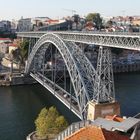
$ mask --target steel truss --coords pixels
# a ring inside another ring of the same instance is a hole
[[[74,43],[70,42],[63,42],[60,36],[53,34],[49,33],[44,35],[37,41],[37,42],[33,48],[28,58],[28,63],[27,63],[25,72],[28,73],[33,70],[34,71],[40,71],[41,67],[44,57],[46,51],[50,44],[54,44],[54,45],[60,53],[65,63],[70,76],[71,80],[75,93],[80,113],[81,113],[81,118],[84,119],[85,119],[86,113],[86,109],[88,101],[91,101],[89,100],[93,99],[93,81],[92,77],[94,77],[96,72],[92,65],[91,65],[86,57],[82,52]]]
[[[112,62],[111,49],[109,48],[100,46],[99,49],[98,58],[97,67],[97,71],[95,86],[94,85],[95,89],[95,95],[97,95],[96,98],[96,102],[99,103],[110,102],[114,102],[115,100],[115,95],[114,82],[113,73]]]
[[[43,76],[44,74],[44,59],[45,53],[51,44],[53,44],[61,55],[64,61],[70,76],[71,81],[75,93],[74,98],[75,96],[78,106],[78,110],[80,113],[81,119],[86,119],[87,105],[89,101],[94,101],[95,103],[114,102],[115,100],[114,80],[113,77],[112,62],[110,46],[121,48],[133,49],[140,50],[140,41],[137,35],[129,36],[131,35],[125,35],[119,36],[119,35],[95,33],[96,34],[86,33],[82,33],[60,32],[52,32],[54,33],[39,32],[35,33],[22,33],[20,34],[22,37],[28,35],[30,36],[30,40],[33,41],[30,45],[30,49],[31,53],[29,53],[28,62],[26,66],[25,72],[28,73],[31,71],[35,73],[41,70],[43,64]],[[89,44],[104,45],[109,47],[100,47],[99,50],[97,66],[96,71],[81,49],[73,42],[77,42]],[[52,81],[56,84],[55,77],[56,73],[55,71]],[[35,43],[36,40],[34,40],[35,37],[40,39]],[[63,90],[66,90],[65,86]],[[54,88],[58,86],[54,86]],[[55,67],[56,69],[56,62]],[[65,72],[64,75],[65,77]]]
[[[62,39],[67,41],[78,42],[88,44],[93,44],[103,46],[113,47],[117,48],[121,48],[133,50],[140,50],[140,34],[128,33],[114,33],[96,32],[70,32],[64,31],[66,32],[51,32],[60,36],[61,36]],[[16,36],[20,37],[24,37],[39,38],[43,35],[49,32],[20,32],[16,34],[18,35]]]
[[[69,93],[62,88],[58,85],[55,84],[57,83],[55,83],[40,73],[38,72],[34,72],[36,73],[31,72],[30,75],[37,81],[47,89],[56,97],[65,105],[75,114],[81,119],[82,119],[81,116],[81,115],[78,109],[76,108],[78,108],[77,104],[75,104],[77,100],[75,99],[77,98],[72,97],[72,99],[70,99],[71,97],[70,93]],[[62,95],[66,95],[67,93],[68,97],[66,98]],[[55,92],[54,89],[54,84],[55,86]]]

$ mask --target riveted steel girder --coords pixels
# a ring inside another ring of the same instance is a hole
[[[60,36],[61,36],[62,39],[68,41],[84,43],[89,44],[93,44],[103,46],[113,47],[117,48],[121,48],[133,50],[140,50],[140,34],[128,33],[114,33],[96,32],[70,32],[64,31],[66,32],[51,32]],[[16,34],[18,35],[16,36],[21,37],[28,37],[39,38],[43,35],[47,33],[48,32],[20,32]]]

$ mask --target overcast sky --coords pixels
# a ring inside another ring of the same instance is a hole
[[[77,14],[81,15],[85,15],[90,12],[98,12],[102,14],[100,15],[107,16],[126,15],[140,15],[140,0],[0,0],[0,20],[5,19],[11,20],[12,19],[18,19],[22,16],[25,18],[29,17],[46,16],[50,17],[51,18],[60,18],[64,16],[71,16],[72,14],[71,10],[73,10],[77,11]],[[69,10],[64,10],[66,9],[71,9]]]

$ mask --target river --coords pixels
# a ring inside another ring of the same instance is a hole
[[[33,131],[35,127],[34,126],[34,120],[36,119],[37,115],[44,106],[49,107],[53,105],[57,107],[58,111],[63,115],[64,115],[69,122],[70,123],[76,121],[78,121],[78,118],[72,113],[52,95],[44,88],[41,85],[37,84],[35,85],[22,86],[4,87],[0,87],[0,140],[25,140],[27,134]],[[115,79],[116,99],[120,102],[121,106],[121,111],[122,115],[127,116],[132,116],[139,112],[140,112],[140,73],[129,73],[125,74],[119,74],[115,75]]]

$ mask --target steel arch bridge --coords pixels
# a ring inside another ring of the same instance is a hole
[[[113,102],[115,100],[114,93],[114,89],[108,90],[110,89],[106,88],[105,83],[100,80],[95,69],[91,63],[79,47],[74,42],[68,41],[64,41],[59,35],[52,33],[47,33],[40,37],[40,38],[35,44],[28,58],[28,61],[25,69],[25,73],[31,73],[29,74],[45,87],[52,93],[60,100],[72,111],[81,119],[86,119],[85,117],[87,113],[87,106],[89,101],[93,101],[97,103],[109,101],[109,102]],[[74,95],[70,95],[67,91],[63,89],[52,81],[39,72],[42,68],[42,64],[44,63],[44,57],[47,50],[52,43],[57,49],[61,55],[67,68],[71,81],[74,91]],[[69,100],[64,98],[64,94],[67,94],[70,99],[71,97],[70,102]],[[104,89],[103,89],[98,88],[100,87],[104,87]],[[104,90],[104,95],[102,94],[103,90]],[[100,84],[97,83],[100,81]],[[54,84],[55,86],[55,91],[54,88]],[[97,91],[100,90],[100,92]]]
[[[116,34],[110,33],[96,32],[92,33],[84,32],[22,32],[18,33],[18,37],[27,38],[30,40],[29,52],[28,61],[26,66],[25,73],[29,74],[34,78],[41,84],[45,87],[55,96],[62,102],[73,112],[81,119],[86,119],[87,109],[88,102],[92,101],[96,103],[110,102],[110,103],[115,101],[114,81],[113,77],[112,62],[110,47],[121,48],[133,50],[140,50],[140,34],[134,34],[114,33]],[[63,59],[69,74],[73,88],[74,92],[73,95],[71,91],[69,92],[57,84],[56,84],[55,80],[51,80],[45,76],[44,68],[45,70],[44,60],[45,62],[45,55],[49,47],[53,44],[58,51],[61,55]],[[76,45],[77,41],[78,43],[93,44],[100,46],[98,55],[97,66],[96,71],[95,69],[83,52],[80,47]]]

